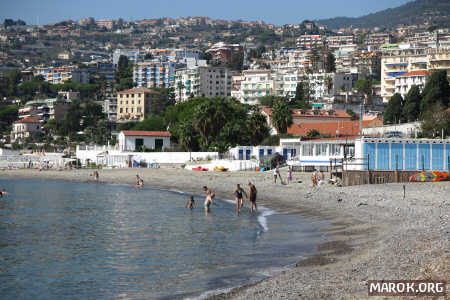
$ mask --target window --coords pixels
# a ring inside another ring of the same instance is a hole
[[[123,113],[123,108],[120,108],[120,113]]]
[[[125,112],[128,113],[128,108],[126,108]]]
[[[315,151],[315,155],[318,156],[326,156],[327,152],[327,144],[316,144]]]
[[[341,153],[341,145],[337,144],[330,144],[330,156],[339,156]]]
[[[138,93],[138,97],[141,97],[141,93]]]
[[[305,156],[313,156],[313,145],[311,144],[305,144],[303,145],[302,146],[302,155]]]
[[[120,94],[120,98],[123,98],[123,94]]]
[[[134,105],[134,100],[132,100],[131,103],[132,104]]]
[[[141,113],[142,111],[140,107],[138,107],[137,110],[138,113]]]
[[[126,94],[126,98],[129,98],[129,94]]]
[[[123,101],[120,101],[121,106],[123,103]]]
[[[134,112],[134,108],[131,108],[131,113],[133,113]]]

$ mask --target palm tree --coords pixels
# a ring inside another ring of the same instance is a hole
[[[286,101],[280,100],[275,102],[272,109],[272,113],[271,120],[272,124],[276,129],[278,133],[282,134],[286,133],[288,128],[292,125],[292,115],[290,110]]]
[[[178,80],[177,86],[179,94],[179,100],[181,103],[182,99],[182,92],[185,88],[185,86],[182,81],[181,79],[179,82]]]
[[[195,138],[195,131],[194,124],[190,121],[186,121],[186,120],[181,122],[178,127],[179,129],[179,134],[180,142],[187,150],[191,151],[193,150],[196,139]]]
[[[333,87],[333,80],[330,76],[326,76],[324,80],[325,85],[326,89],[326,93],[329,94]]]

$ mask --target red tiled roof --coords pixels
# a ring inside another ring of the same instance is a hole
[[[323,110],[303,109],[292,109],[292,117],[318,118],[325,118],[323,117],[330,118],[345,118],[350,119],[351,117],[346,111],[342,110]],[[269,116],[271,116],[272,112],[271,108],[267,106],[259,106],[259,107],[263,112]]]
[[[26,117],[20,120],[14,122],[16,123],[40,123],[38,124],[42,123],[40,121],[29,117]]]
[[[420,70],[416,71],[412,71],[398,76],[396,77],[405,77],[420,76],[424,76],[428,75],[428,72],[425,70]]]
[[[171,136],[170,132],[166,131],[122,131],[125,136],[155,136],[162,137],[160,136],[169,137]]]
[[[302,135],[306,135],[312,130],[318,130],[322,134],[329,134],[333,137],[336,137],[338,133],[340,137],[341,136],[354,136],[359,134],[359,119],[354,121],[327,122],[319,123],[311,123],[293,124],[288,128],[287,133],[298,136]],[[362,127],[367,127],[379,125],[382,125],[382,121],[379,119],[374,120],[362,120]]]
[[[120,91],[119,90],[118,94],[122,94],[137,93],[157,93],[157,92],[144,87],[137,87],[132,89]]]

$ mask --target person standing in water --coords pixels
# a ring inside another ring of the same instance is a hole
[[[237,184],[236,191],[235,189],[234,194],[236,202],[236,209],[239,215],[243,205],[243,196],[244,194],[247,199],[248,197],[246,193],[240,186],[240,184]]]
[[[206,195],[204,204],[205,212],[208,213],[210,212],[210,207],[212,203],[213,205],[213,199],[215,196],[215,194],[211,191],[213,190],[208,189],[207,186],[202,187],[204,188],[205,195]]]
[[[292,181],[292,166],[289,166],[288,171],[288,183],[290,184]]]
[[[249,189],[249,194],[250,208],[251,212],[256,211],[257,211],[256,199],[257,195],[257,190],[255,186],[250,182],[248,183]]]
[[[186,204],[186,208],[189,208],[191,211],[195,206],[195,201],[193,196],[190,196],[190,200],[189,198]]]
[[[144,186],[144,182],[142,178],[140,178],[140,177],[137,173],[136,178],[136,187],[139,188],[143,188]]]

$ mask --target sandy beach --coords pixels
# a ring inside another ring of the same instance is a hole
[[[203,185],[210,187],[220,198],[230,198],[237,182],[247,189],[248,180],[254,183],[258,190],[258,203],[273,209],[282,214],[300,214],[311,219],[327,220],[330,224],[325,231],[326,242],[318,246],[316,255],[297,262],[295,267],[255,284],[234,289],[227,293],[211,297],[213,299],[378,299],[367,295],[367,280],[398,279],[410,280],[423,279],[450,280],[450,182],[371,185],[340,187],[327,185],[312,189],[309,173],[293,173],[294,183],[288,185],[274,184],[272,172],[195,172],[173,167],[164,167],[157,169],[127,169],[99,170],[101,183],[135,184],[135,175],[139,174],[145,181],[146,186],[201,194]],[[0,170],[0,178],[22,178],[64,180],[85,182],[93,181],[92,170],[47,171],[26,170]],[[287,179],[287,171],[282,169],[283,180]],[[450,299],[450,287],[447,283],[447,299]],[[403,199],[403,184],[407,192]],[[247,201],[244,209],[248,209]]]

